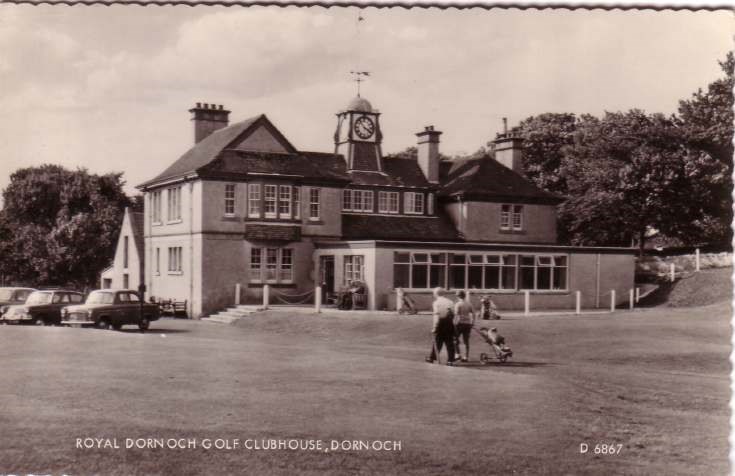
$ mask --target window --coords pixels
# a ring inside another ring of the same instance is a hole
[[[431,193],[428,195],[427,202],[427,214],[429,215],[433,215],[434,213],[434,195],[435,194]]]
[[[152,192],[151,197],[151,219],[154,224],[160,224],[162,220],[161,213],[161,193],[163,193],[160,190]]]
[[[71,294],[69,297],[72,304],[78,304],[83,302],[84,300],[82,295],[75,294]]]
[[[444,287],[446,283],[446,253],[408,253],[394,252],[394,287],[421,289],[429,289],[437,287]]]
[[[293,187],[293,196],[294,218],[299,220],[301,217],[301,210],[300,191],[300,187]]]
[[[181,185],[176,187],[172,187],[167,189],[168,206],[167,215],[167,219],[169,222],[181,220]]]
[[[564,290],[567,286],[567,256],[539,256],[521,256],[520,279],[520,288],[526,290]]]
[[[250,280],[259,281],[261,280],[262,262],[262,248],[251,248],[250,271]]]
[[[372,213],[374,210],[374,203],[373,205],[374,196],[372,191],[363,191],[362,210],[364,212],[368,212]]]
[[[389,192],[379,191],[378,194],[378,213],[399,213],[398,200],[399,192]]]
[[[316,188],[310,188],[309,193],[309,220],[320,220],[320,189]]]
[[[128,268],[129,256],[129,238],[128,236],[124,236],[123,251],[123,266],[124,268]]]
[[[523,229],[523,205],[516,205],[502,204],[501,209],[500,226],[501,230],[510,230],[519,231]]]
[[[182,273],[182,247],[168,247],[168,269],[169,273]]]
[[[231,217],[235,215],[235,184],[226,184],[225,187],[224,210],[225,216]]]
[[[424,214],[424,197],[422,193],[412,192],[404,192],[404,212],[407,214]]]
[[[130,292],[132,293],[128,293],[130,303],[131,302],[138,303],[140,302],[139,298],[137,294]]]
[[[249,273],[251,281],[260,282],[293,282],[293,250],[289,248],[251,248]],[[265,257],[265,263],[262,261]]]
[[[343,211],[352,211],[353,208],[352,203],[352,190],[345,189],[344,191],[343,189],[343,208],[342,206]]]
[[[279,218],[291,218],[291,210],[292,206],[291,199],[291,187],[287,185],[280,185],[279,188]]]
[[[360,190],[343,190],[343,211],[368,212],[372,213],[374,210],[374,195],[372,191]]]
[[[251,218],[260,218],[261,200],[261,184],[248,184],[248,216]]]
[[[516,265],[517,259],[516,255],[478,254],[453,254],[451,259],[449,288],[460,289],[473,289],[516,290]]]
[[[278,276],[279,281],[283,282],[286,281],[293,281],[293,255],[291,249],[281,249],[281,253],[280,266]]]
[[[156,275],[160,275],[160,248],[157,247],[155,251],[155,269]]]
[[[276,218],[277,189],[277,185],[264,185],[264,218]]]
[[[364,256],[360,255],[346,255],[344,258],[344,283],[346,284],[351,281],[364,281]]]

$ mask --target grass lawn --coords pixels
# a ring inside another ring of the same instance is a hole
[[[429,348],[429,316],[318,315],[276,311],[254,315],[230,326],[194,321],[164,320],[154,323],[149,333],[7,326],[0,328],[0,388],[0,475],[9,474],[167,474],[454,474],[728,474],[730,306],[722,304],[684,309],[662,308],[610,315],[530,317],[494,321],[516,354],[508,364],[481,365],[475,361],[456,368],[423,363]],[[401,451],[312,452],[284,450],[266,451],[199,449],[76,449],[76,437],[116,438],[121,447],[126,438],[256,438],[310,438],[324,440],[401,440]],[[580,454],[580,444],[622,444],[620,455]],[[473,358],[488,349],[474,334]]]

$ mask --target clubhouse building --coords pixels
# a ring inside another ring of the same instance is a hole
[[[625,248],[557,246],[556,207],[563,199],[539,189],[521,173],[522,139],[507,131],[496,138],[492,155],[460,161],[439,159],[440,132],[430,126],[417,133],[417,158],[384,157],[379,112],[365,99],[357,96],[338,114],[333,153],[298,151],[264,114],[229,125],[229,111],[220,106],[198,103],[191,110],[196,145],[158,175],[137,187],[145,195],[141,242],[121,237],[120,243],[135,243],[141,261],[133,272],[140,274],[150,297],[188,301],[190,317],[204,317],[239,302],[260,302],[265,283],[277,296],[307,296],[318,285],[331,294],[353,279],[366,283],[368,309],[395,309],[396,288],[403,288],[421,307],[428,308],[433,287],[471,290],[473,296],[489,293],[502,309],[523,308],[525,291],[530,291],[535,308],[574,308],[576,290],[581,292],[583,307],[608,307],[612,289],[624,303],[634,282],[634,249]],[[113,267],[119,275],[125,271],[118,260],[131,255],[118,252]],[[136,228],[131,217],[123,232]]]

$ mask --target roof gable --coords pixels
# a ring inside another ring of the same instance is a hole
[[[273,152],[272,148],[278,148],[294,154],[296,150],[276,128],[265,115],[261,115],[244,120],[214,132],[196,144],[171,165],[153,179],[143,183],[137,188],[144,188],[168,180],[185,176],[194,173],[211,162],[224,150],[230,148],[235,144],[241,147],[255,147],[259,145],[267,149],[262,152]]]

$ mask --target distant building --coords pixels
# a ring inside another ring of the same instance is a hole
[[[148,296],[189,301],[194,318],[209,314],[235,303],[235,284],[241,284],[241,302],[260,300],[264,283],[277,292],[292,296],[306,295],[319,283],[330,294],[352,279],[366,282],[368,309],[392,308],[395,304],[395,288],[400,287],[412,293],[421,306],[428,306],[431,289],[437,286],[492,294],[501,308],[522,308],[525,289],[532,292],[535,307],[573,308],[575,290],[581,290],[585,306],[608,305],[610,289],[616,289],[622,302],[633,285],[634,250],[623,248],[583,248],[556,245],[556,207],[563,199],[539,189],[521,174],[522,139],[506,132],[494,140],[494,156],[461,161],[440,161],[439,152],[440,134],[432,125],[417,133],[418,159],[384,157],[379,112],[365,99],[357,96],[337,117],[334,153],[298,151],[264,114],[229,126],[229,111],[220,106],[199,103],[191,110],[196,144],[159,175],[138,186],[145,196],[144,239],[145,274]],[[121,269],[120,244],[110,279],[115,282]]]
[[[141,283],[145,282],[144,271],[144,212],[133,212],[130,208],[126,208],[124,214],[114,258],[113,265],[102,272],[100,286],[104,288],[137,289]]]

